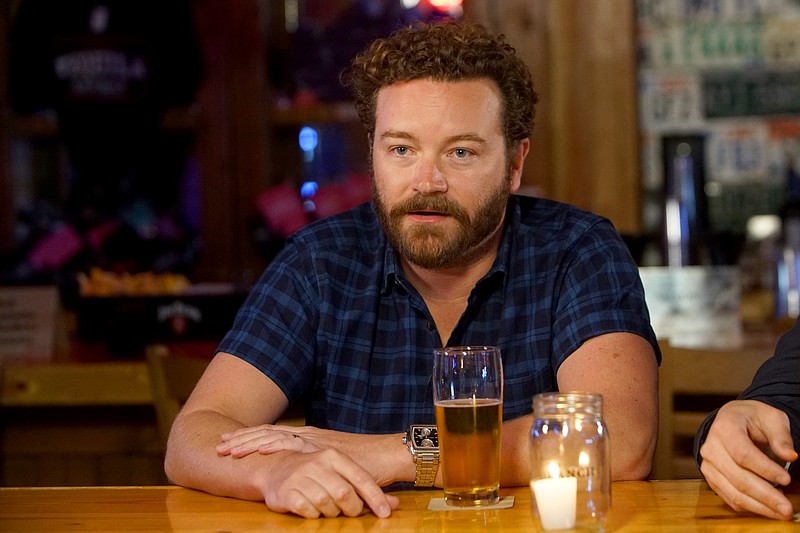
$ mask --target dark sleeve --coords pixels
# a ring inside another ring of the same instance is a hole
[[[790,428],[795,449],[800,451],[800,320],[789,331],[782,336],[777,344],[774,355],[759,368],[750,386],[737,397],[741,400],[758,400],[781,410],[787,414],[790,422]],[[694,444],[694,456],[698,468],[702,462],[699,450],[714,419],[716,410],[706,418],[697,431]],[[800,474],[800,464],[796,463],[792,467],[793,474]]]

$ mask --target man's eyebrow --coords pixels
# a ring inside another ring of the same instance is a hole
[[[416,137],[410,133],[405,131],[395,130],[387,130],[382,133],[379,137],[381,139],[392,138],[397,139],[401,139],[416,140]]]
[[[450,137],[446,140],[448,144],[460,141],[468,141],[477,143],[481,144],[485,144],[486,140],[482,137],[476,133],[465,133]]]
[[[446,143],[450,144],[461,141],[466,141],[485,144],[486,140],[481,136],[476,133],[465,133],[452,136],[446,139]],[[388,138],[397,139],[417,140],[417,137],[408,132],[396,130],[387,130],[380,135],[380,139],[384,139]]]

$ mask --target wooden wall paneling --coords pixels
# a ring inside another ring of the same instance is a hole
[[[234,208],[239,215],[236,244],[234,259],[238,264],[240,278],[234,281],[252,281],[260,274],[264,264],[257,256],[251,232],[251,223],[257,215],[256,196],[265,189],[270,180],[269,170],[268,111],[263,3],[256,0],[235,4],[240,8],[231,10],[234,20],[230,52],[232,76],[230,111],[232,121],[235,126],[231,133],[233,138],[236,191]],[[224,9],[229,9],[230,2],[224,1]]]
[[[203,50],[206,80],[199,92],[198,151],[202,176],[202,215],[204,250],[198,274],[199,279],[214,281],[241,281],[259,273],[264,264],[257,256],[250,232],[250,223],[256,215],[255,197],[268,183],[267,168],[268,154],[264,34],[260,2],[256,0],[242,0],[232,3],[222,0],[195,0],[196,22]]]
[[[524,177],[524,184],[538,187],[544,196],[576,205],[610,218],[619,231],[635,233],[641,230],[635,59],[634,6],[630,0],[508,0],[501,2],[486,0],[471,0],[466,15],[485,24],[491,29],[505,34],[531,68],[539,97],[532,150]]]
[[[544,196],[552,197],[552,144],[553,140],[552,117],[554,113],[547,83],[550,76],[549,61],[551,40],[547,21],[548,15],[548,6],[545,2],[526,0],[505,0],[501,2],[490,0],[471,0],[465,4],[465,18],[478,21],[491,31],[504,34],[530,68],[539,100],[536,111],[531,150],[526,160],[522,178],[522,186],[533,187]]]
[[[628,0],[615,0],[613,7],[602,11],[600,30],[595,39],[595,47],[599,50],[601,59],[595,64],[604,102],[609,102],[604,114],[597,123],[599,140],[612,140],[611,145],[600,153],[599,166],[604,169],[604,177],[614,180],[615,187],[605,187],[600,191],[597,210],[601,213],[615,213],[612,218],[621,232],[640,233],[642,229],[642,191],[640,163],[640,138],[638,124],[638,93],[635,27],[636,14],[634,3]]]
[[[604,0],[600,2],[569,1],[559,1],[552,20],[558,28],[550,33],[561,36],[558,45],[552,47],[555,73],[551,86],[554,97],[567,99],[560,104],[558,118],[564,120],[559,126],[555,160],[560,162],[557,197],[609,217],[621,232],[634,232],[640,229],[640,196],[636,110],[635,50],[633,3],[628,0]]]

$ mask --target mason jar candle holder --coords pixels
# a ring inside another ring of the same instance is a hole
[[[530,437],[531,476],[530,482],[534,520],[540,531],[572,530],[577,531],[602,531],[611,502],[610,449],[609,437],[602,417],[602,397],[597,394],[577,392],[555,392],[536,395],[533,400],[533,421]]]

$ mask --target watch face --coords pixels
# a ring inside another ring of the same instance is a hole
[[[439,448],[437,427],[421,426],[416,426],[412,428],[412,437],[416,447],[427,448]]]

